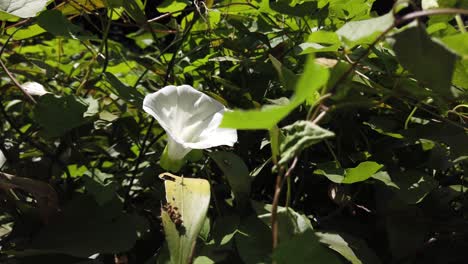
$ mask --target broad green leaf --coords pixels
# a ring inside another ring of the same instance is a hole
[[[59,11],[55,10],[48,10],[43,12],[37,17],[37,21],[38,25],[52,34],[56,36],[68,37],[72,37],[80,31],[81,31],[80,27],[73,24]]]
[[[358,21],[351,21],[347,23],[343,26],[336,32],[344,41],[349,49],[357,45],[364,44],[369,44],[373,42],[380,34],[392,26],[394,22],[394,18],[391,12],[387,14],[379,17]]]
[[[37,24],[33,24],[33,25],[17,30],[17,28],[10,28],[6,30],[7,34],[11,34],[10,35],[14,33],[13,38],[13,39],[17,40],[21,40],[33,37],[43,33],[47,31],[41,27]]]
[[[266,106],[259,110],[237,110],[225,113],[220,126],[239,129],[270,129],[285,117],[294,109],[305,101],[309,104],[313,104],[318,96],[318,90],[327,83],[329,75],[328,70],[316,63],[313,56],[309,56],[303,73],[297,82],[295,92],[288,105],[276,106]]]
[[[320,238],[320,242],[325,244],[327,245],[332,249],[338,252],[353,264],[362,264],[362,263],[358,258],[350,247],[347,243],[342,237],[337,234],[323,233],[316,232],[316,235]]]
[[[88,108],[85,102],[72,95],[68,95],[63,97],[58,97],[51,94],[45,94],[39,98],[38,103],[35,108],[34,111],[35,120],[41,125],[47,137],[54,137],[59,136],[70,130],[83,124],[90,121],[84,117],[84,115]]]
[[[323,44],[339,44],[340,42],[338,35],[334,32],[320,31],[315,31],[310,34],[307,39],[308,42],[311,42]]]
[[[174,0],[176,1],[170,0],[164,0],[157,8],[157,10],[162,13],[170,12],[174,12],[181,11],[189,4],[189,1],[185,0]],[[178,14],[173,15],[176,16],[180,14]]]
[[[62,214],[51,224],[44,226],[32,239],[31,249],[35,250],[37,254],[56,253],[64,254],[86,258],[95,253],[107,253],[122,252],[130,249],[136,241],[137,237],[137,224],[139,221],[138,217],[126,214],[121,212],[122,206],[118,200],[114,200],[104,206],[99,206],[91,196],[78,195],[70,202],[66,206],[63,210]]]
[[[232,128],[241,129],[269,129],[273,127],[292,111],[295,107],[291,105],[287,105],[283,106],[265,106],[259,110],[237,110],[230,112],[225,112],[220,127]]]
[[[416,79],[439,94],[447,97],[451,97],[450,87],[451,83],[457,56],[438,42],[433,41],[427,34],[424,27],[415,25],[408,28],[394,35],[395,39],[394,48],[396,56],[400,63],[414,75]]]
[[[377,163],[372,161],[366,161],[361,163],[357,166],[358,167],[347,169],[346,169],[345,173],[345,177],[342,182],[343,183],[349,183],[347,184],[358,182],[365,181],[377,172],[382,168],[383,168],[383,165]]]
[[[194,264],[215,264],[215,262],[213,260],[206,256],[200,256],[196,258],[195,259],[193,263]]]
[[[462,33],[458,34],[445,37],[441,39],[444,44],[449,48],[454,51],[465,59],[468,59],[468,33]]]
[[[107,81],[111,86],[112,91],[122,99],[131,104],[139,108],[141,108],[143,103],[143,95],[136,90],[136,89],[129,87],[121,82],[116,76],[109,72],[107,72],[103,75],[105,75]]]
[[[315,56],[309,56],[305,65],[304,71],[300,77],[296,85],[295,92],[291,100],[293,105],[299,105],[305,101],[309,105],[313,105],[319,96],[319,89],[323,87],[327,82],[329,77],[329,73],[328,69],[321,65],[315,62]]]
[[[166,193],[166,204],[161,213],[162,222],[171,257],[172,264],[189,264],[195,248],[196,240],[205,220],[210,200],[210,185],[208,181],[203,179],[179,177],[168,173],[164,173],[159,176],[163,179]]]
[[[293,90],[296,86],[297,81],[298,77],[292,71],[287,68],[278,60],[273,56],[269,55],[270,60],[278,74],[279,79],[285,89],[289,90]]]
[[[310,34],[306,42],[299,45],[299,47],[301,50],[299,54],[307,54],[313,52],[324,52],[337,51],[339,48],[341,43],[338,36],[335,32],[319,31],[315,31]]]
[[[279,241],[283,242],[288,240],[292,238],[297,235],[313,229],[312,225],[310,221],[306,216],[299,213],[288,207],[289,208],[278,206],[277,210],[278,228],[278,235]],[[271,228],[271,213],[272,207],[270,204],[266,204],[259,202],[252,201],[253,207],[257,213],[257,217],[261,220],[268,226]]]
[[[341,264],[342,262],[339,257],[332,253],[332,251],[320,243],[319,240],[312,230],[309,230],[305,232],[297,235],[285,242],[280,242],[279,246],[274,251],[272,257],[278,264],[297,263],[314,263]]]
[[[395,184],[390,177],[390,175],[385,171],[380,171],[373,175],[372,174],[372,178],[373,178],[380,181],[386,185],[390,187],[397,188],[397,189],[399,188],[398,185]]]
[[[112,2],[115,2],[115,0],[72,0],[74,1],[70,1],[64,2],[56,7],[56,9],[66,16],[80,14],[84,12],[89,12],[105,7],[108,2],[110,7]]]
[[[360,163],[357,167],[344,169],[339,166],[335,162],[331,162],[323,164],[318,164],[318,169],[313,172],[316,174],[322,175],[326,177],[330,180],[336,183],[344,183],[349,184],[364,181],[371,177],[381,169],[384,166],[372,161],[366,161]]]
[[[16,22],[17,21],[21,19],[20,17],[16,16],[10,14],[0,10],[0,21]]]
[[[260,12],[271,13],[271,9],[281,14],[285,14],[293,16],[297,16],[302,17],[314,13],[317,9],[317,3],[314,1],[299,1],[302,3],[297,3],[296,1],[284,0],[271,1],[267,0],[262,0],[260,6]]]
[[[377,258],[374,252],[372,252],[364,241],[347,235],[343,235],[332,233],[316,232],[315,234],[318,236],[321,243],[328,245],[328,247],[337,252],[345,258],[352,264],[377,264],[382,262]]]
[[[309,121],[299,120],[301,121],[297,121],[291,125],[284,127],[280,130],[284,133],[284,138],[281,142],[280,147],[281,160],[280,158],[279,164],[285,164],[291,160],[303,150],[327,138],[334,136],[334,133],[318,126]]]
[[[250,187],[250,178],[248,169],[246,165],[242,159],[238,156],[232,153],[223,151],[217,151],[209,154],[211,158],[215,161],[218,166],[223,172],[234,194],[237,201],[237,205],[240,210],[246,210],[249,203]]]
[[[271,254],[271,247],[272,243],[271,238],[271,232],[270,228],[254,215],[250,215],[250,216],[243,219],[240,224],[238,231],[235,235],[235,245],[238,253],[241,259],[246,263],[271,263],[268,256]]]
[[[460,60],[456,63],[452,81],[455,86],[465,88],[463,89],[468,89],[468,59],[463,59],[465,60]]]
[[[2,0],[0,3],[0,10],[12,15],[23,18],[34,17],[39,12],[45,9],[48,1],[46,0]]]

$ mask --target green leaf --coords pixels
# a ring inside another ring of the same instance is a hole
[[[81,31],[80,27],[73,24],[59,11],[55,10],[48,10],[43,12],[37,17],[37,21],[38,25],[47,31],[56,36],[68,37],[72,37],[76,34]]]
[[[235,244],[238,253],[242,260],[246,263],[272,263],[268,259],[268,257],[271,253],[271,247],[272,243],[271,238],[271,230],[259,219],[255,215],[251,215],[248,217],[243,219],[235,236]]]
[[[278,60],[273,56],[269,55],[270,60],[278,74],[279,79],[282,84],[286,90],[293,90],[295,89],[298,78],[292,71],[287,68]]]
[[[118,200],[114,200],[104,206],[99,206],[91,196],[80,195],[76,197],[64,208],[61,216],[54,220],[53,224],[46,225],[32,240],[31,248],[35,250],[36,254],[53,253],[57,253],[66,254],[79,257],[88,257],[93,254],[98,253],[109,253],[122,252],[130,249],[136,241],[137,237],[137,217],[127,214],[121,213],[121,204]]]
[[[465,60],[460,60],[456,63],[452,81],[455,86],[460,87],[467,89],[468,89],[468,59],[463,59]]]
[[[329,233],[317,232],[315,233],[319,238],[321,243],[328,245],[328,247],[337,252],[345,258],[352,264],[360,264],[364,263],[369,264],[377,264],[381,262],[375,254],[367,245],[363,240],[352,237],[348,235],[342,235],[334,233]]]
[[[238,156],[232,153],[223,151],[217,151],[209,154],[211,158],[215,161],[218,166],[223,172],[231,188],[234,193],[237,203],[238,208],[242,211],[246,210],[249,203],[250,187],[251,186],[249,172],[247,167],[243,160]]]
[[[300,50],[299,54],[307,54],[313,52],[328,52],[337,51],[339,48],[341,43],[338,36],[335,32],[319,31],[315,31],[310,34],[306,42],[299,45]]]
[[[289,208],[278,206],[277,210],[278,228],[278,235],[279,241],[283,242],[288,240],[292,238],[297,235],[313,229],[312,225],[310,221],[306,216],[299,213],[288,207]],[[265,224],[271,228],[271,213],[272,207],[270,204],[266,204],[259,202],[252,201],[253,207],[255,210],[259,219],[263,221]]]
[[[34,17],[39,12],[45,9],[48,1],[46,0],[25,0],[21,1],[15,0],[2,0],[0,3],[0,10],[12,15],[23,18]]]
[[[465,59],[468,59],[468,33],[462,33],[458,34],[445,37],[441,39],[444,44],[449,48],[454,51]]]
[[[401,64],[413,74],[419,81],[439,94],[449,97],[451,96],[450,89],[451,82],[457,56],[439,43],[434,41],[429,37],[424,28],[416,25],[408,28],[394,35],[396,41],[393,46],[397,58]]]
[[[171,257],[171,263],[176,264],[188,264],[190,262],[198,235],[204,223],[210,200],[210,185],[208,181],[203,179],[189,178],[185,178],[166,173],[160,175],[160,178],[165,179],[164,183],[166,194],[166,206],[162,209],[161,216],[163,226]]]
[[[360,163],[357,167],[344,169],[339,166],[335,162],[331,162],[318,165],[318,169],[313,172],[316,174],[323,175],[333,182],[338,183],[343,183],[350,184],[364,181],[371,177],[381,169],[384,166],[372,161],[367,161]]]
[[[278,247],[274,251],[272,257],[278,264],[287,263],[314,263],[341,264],[342,262],[339,258],[328,249],[320,243],[317,237],[311,229],[305,232],[297,235],[285,242],[280,243]]]
[[[309,56],[306,62],[303,73],[300,77],[298,81],[296,86],[295,93],[291,100],[293,105],[299,105],[305,101],[310,105],[313,105],[318,97],[319,93],[319,89],[326,85],[329,77],[329,73],[328,69],[319,64],[315,62],[315,56]]]
[[[313,145],[318,143],[327,138],[333,137],[334,133],[318,126],[309,121],[300,120],[292,124],[281,129],[284,134],[284,138],[281,142],[280,147],[281,158],[278,164],[285,164],[291,160],[303,150]]]
[[[72,129],[86,123],[90,120],[83,117],[88,108],[85,102],[72,95],[68,95],[63,97],[58,97],[51,94],[45,94],[39,98],[38,103],[35,108],[34,111],[35,120],[41,125],[48,137],[54,137],[59,136]]]
[[[377,163],[372,161],[366,161],[361,163],[357,166],[358,167],[347,169],[346,169],[345,173],[345,177],[342,182],[342,183],[346,183],[350,184],[352,183],[364,181],[368,179],[382,168],[383,168],[383,165]]]
[[[220,127],[232,128],[241,129],[269,129],[273,127],[292,111],[294,108],[291,104],[283,106],[266,106],[259,110],[237,110],[230,112],[225,112]]]
[[[107,81],[111,86],[112,91],[121,98],[127,102],[139,108],[141,108],[143,103],[143,95],[137,91],[137,90],[122,83],[116,76],[109,72],[107,72],[103,75],[105,75]]]
[[[305,101],[309,104],[313,104],[318,96],[318,90],[327,83],[329,77],[329,73],[327,69],[315,63],[313,56],[309,56],[303,73],[297,82],[295,92],[289,104],[280,106],[266,106],[259,110],[238,110],[227,112],[225,113],[222,121],[220,127],[234,128],[239,129],[265,129],[269,130],[285,117],[294,109]]]
[[[364,44],[369,44],[373,42],[381,34],[386,30],[392,26],[394,22],[394,18],[391,12],[387,14],[379,17],[358,21],[352,21],[347,23],[343,26],[336,32],[343,40],[346,44],[346,46],[350,49],[357,45]]]
[[[47,31],[45,30],[37,24],[33,24],[33,25],[17,30],[17,28],[9,28],[6,30],[7,34],[11,34],[10,35],[14,33],[13,38],[13,39],[17,40],[21,40],[33,37],[43,33]]]
[[[296,1],[284,0],[275,0],[277,1],[262,0],[260,5],[260,9],[259,11],[267,13],[271,13],[271,9],[281,14],[285,14],[289,15],[302,17],[307,15],[312,14],[317,11],[317,3],[314,1],[301,1],[300,5]]]
[[[157,8],[158,11],[162,13],[170,12],[175,12],[183,10],[189,3],[189,1],[185,0],[164,0]],[[177,16],[179,14],[177,14],[173,16]]]

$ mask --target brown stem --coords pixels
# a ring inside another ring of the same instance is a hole
[[[291,165],[283,176],[282,175],[283,170],[284,172],[284,167],[281,167],[277,176],[274,196],[272,204],[271,218],[272,232],[272,246],[273,250],[277,247],[278,243],[278,226],[277,211],[279,202],[279,198],[281,193],[282,186],[283,186],[286,179],[289,178],[292,172],[296,166],[298,161],[298,156],[296,156],[291,164]]]
[[[417,18],[430,16],[435,15],[451,15],[451,14],[455,15],[459,14],[464,15],[468,15],[468,11],[467,9],[447,8],[442,8],[440,9],[434,9],[424,10],[412,12],[401,17],[396,20],[395,25],[399,25],[403,23]]]
[[[29,101],[35,104],[37,103],[33,97],[25,91],[21,85],[7,68],[6,66],[0,58],[0,65],[8,76],[12,81],[21,91]]]

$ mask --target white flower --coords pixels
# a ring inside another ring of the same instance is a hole
[[[178,170],[183,163],[183,158],[193,149],[203,149],[223,145],[233,146],[237,139],[237,133],[235,129],[219,128],[224,112],[227,110],[221,103],[188,85],[180,86],[167,86],[154,93],[147,95],[144,100],[143,105],[143,109],[155,118],[166,132],[168,136],[168,144],[161,160],[161,166],[163,166],[164,158],[168,158],[173,163],[180,163],[176,166],[171,166],[173,170]]]

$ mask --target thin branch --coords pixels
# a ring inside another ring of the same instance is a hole
[[[433,9],[418,11],[412,12],[401,17],[396,19],[395,23],[396,25],[400,25],[405,22],[416,19],[417,18],[430,16],[437,15],[451,15],[451,14],[455,15],[459,14],[464,15],[468,15],[468,11],[467,9],[447,8],[442,8],[440,9]]]
[[[289,178],[296,166],[298,161],[298,156],[299,155],[295,156],[291,164],[291,165],[283,176],[281,176],[281,172],[284,171],[284,167],[281,168],[276,179],[276,184],[274,196],[272,203],[271,219],[272,231],[272,248],[274,249],[277,247],[278,243],[278,222],[277,215],[279,200],[281,192],[282,187],[284,184],[285,180]]]
[[[28,100],[34,104],[36,104],[37,103],[35,99],[28,93],[26,91],[16,79],[13,75],[7,68],[6,66],[0,58],[0,65],[11,80],[14,84],[14,85],[20,89],[20,90]]]

